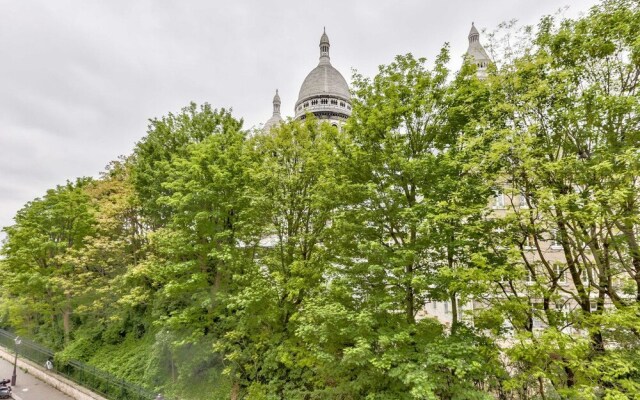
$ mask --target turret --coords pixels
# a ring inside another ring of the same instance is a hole
[[[278,89],[276,89],[276,93],[273,99],[273,115],[280,115],[280,109],[281,101],[280,97],[278,93]]]
[[[484,48],[480,43],[479,39],[480,35],[473,22],[472,21],[472,26],[468,36],[469,46],[466,54],[477,67],[477,76],[482,79],[486,78],[487,74],[487,67],[492,62]]]
[[[273,104],[273,112],[272,116],[264,125],[263,130],[266,132],[270,131],[270,129],[280,124],[283,120],[280,113],[281,100],[277,90],[272,102]]]

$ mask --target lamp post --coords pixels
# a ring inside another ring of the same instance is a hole
[[[15,336],[17,337],[14,340],[14,349],[15,353],[14,364],[13,373],[11,381],[11,386],[15,386],[16,382],[17,372],[17,365],[18,349],[18,345],[22,344],[21,343],[21,340],[19,336]]]

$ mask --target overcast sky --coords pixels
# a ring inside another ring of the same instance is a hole
[[[568,16],[575,16],[587,10],[596,0],[433,0],[375,1],[369,0],[263,1],[113,1],[34,1],[0,0],[0,226],[11,225],[14,213],[28,201],[44,194],[47,189],[80,176],[97,176],[112,159],[130,153],[135,143],[145,135],[148,119],[178,111],[190,102],[208,102],[215,107],[232,107],[236,116],[244,118],[246,127],[258,126],[271,116],[271,100],[277,87],[281,92],[283,115],[292,115],[299,88],[307,73],[317,65],[319,39],[324,25],[331,39],[331,63],[350,81],[352,67],[369,77],[375,73],[378,65],[389,63],[396,54],[410,53],[432,59],[445,42],[450,42],[453,60],[458,59],[465,52],[471,21],[480,29],[494,30],[501,21],[516,19],[523,24],[535,24],[542,15],[555,13],[561,7],[569,5]]]

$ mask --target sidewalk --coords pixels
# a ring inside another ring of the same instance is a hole
[[[14,400],[72,400],[72,398],[68,396],[18,368],[17,373],[16,386],[12,387],[13,393]],[[13,367],[12,363],[0,358],[0,379],[11,379],[13,371]]]

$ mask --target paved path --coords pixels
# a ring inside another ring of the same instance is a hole
[[[12,387],[13,393],[14,400],[72,400],[72,398],[32,376],[18,368],[17,373],[16,386]],[[13,371],[13,364],[8,362],[4,359],[0,359],[0,379],[11,379]]]

